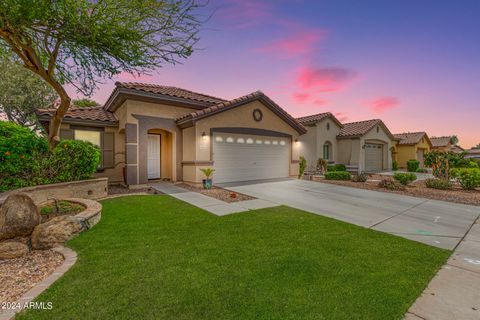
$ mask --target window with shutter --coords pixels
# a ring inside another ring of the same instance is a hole
[[[102,167],[105,168],[114,168],[114,133],[110,132],[104,132],[102,136]]]

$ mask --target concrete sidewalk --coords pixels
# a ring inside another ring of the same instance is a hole
[[[219,216],[240,212],[277,206],[278,204],[265,200],[257,199],[229,203],[195,192],[176,186],[171,183],[159,183],[151,184],[151,187],[160,192],[171,196]]]
[[[405,319],[413,320],[417,319],[436,320],[476,320],[480,319],[480,221],[477,219],[476,223],[474,224],[455,250],[450,258],[429,284],[427,288],[411,307],[406,315]]]

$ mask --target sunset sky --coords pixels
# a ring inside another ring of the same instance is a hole
[[[203,26],[197,51],[181,65],[167,66],[148,75],[136,76],[123,74],[112,80],[106,80],[92,98],[103,103],[111,92],[115,81],[136,81],[176,86],[225,98],[234,98],[260,89],[294,116],[330,111],[342,121],[355,121],[376,118],[382,118],[393,133],[425,131],[431,136],[457,134],[461,146],[469,148],[480,142],[480,0],[449,1],[443,0],[410,0],[396,1],[374,0],[311,0],[279,0],[275,1],[235,0],[210,0],[207,8],[214,16]]]

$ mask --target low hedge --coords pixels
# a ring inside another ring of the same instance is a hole
[[[457,179],[463,189],[468,190],[472,190],[480,186],[480,169],[474,168],[455,168],[450,170],[450,176]]]
[[[427,188],[430,188],[442,190],[449,190],[452,188],[452,184],[450,181],[443,179],[430,178],[425,180],[425,184]]]
[[[327,167],[327,171],[333,171],[338,172],[343,171],[347,171],[346,168],[346,166],[342,164],[336,164],[334,165],[328,165]]]
[[[393,178],[399,182],[403,185],[407,185],[417,179],[416,175],[412,173],[395,173],[393,177]]]
[[[419,168],[420,162],[417,160],[412,159],[407,161],[407,171],[410,172],[417,172],[417,171]]]
[[[345,171],[332,171],[325,173],[325,179],[328,180],[351,180],[351,175],[349,172]]]
[[[38,185],[79,180],[90,178],[97,169],[100,162],[100,151],[98,147],[88,142],[68,140],[61,141],[53,150],[49,149],[47,138],[38,135],[29,129],[10,122],[0,122],[0,191],[6,191],[19,188]]]

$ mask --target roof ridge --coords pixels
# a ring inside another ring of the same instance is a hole
[[[301,119],[306,118],[313,117],[321,115],[329,114],[330,115],[334,115],[329,111],[327,112],[322,112],[308,115],[304,116],[297,117],[296,119]]]
[[[217,97],[212,95],[194,91],[175,86],[164,85],[160,84],[156,84],[140,82],[136,82],[128,81],[130,82],[115,81],[115,86],[136,85],[144,86],[154,88],[168,88],[172,89],[181,90],[190,93],[203,96],[214,99],[218,100],[227,101],[226,99]],[[140,90],[142,89],[137,89]]]
[[[366,120],[356,121],[352,122],[344,123],[344,125],[353,124],[368,122],[372,122],[376,121],[374,122],[383,121],[380,119],[368,119],[370,120]]]

